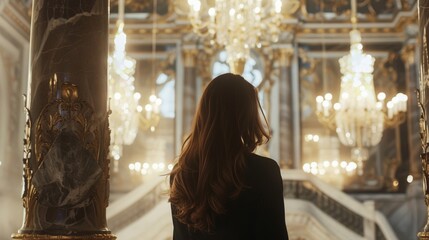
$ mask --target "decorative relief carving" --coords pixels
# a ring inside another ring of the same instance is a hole
[[[69,129],[82,143],[85,149],[87,149],[93,158],[98,159],[98,148],[99,144],[98,133],[93,117],[94,113],[91,107],[87,102],[81,101],[79,99],[77,86],[69,83],[64,83],[59,87],[57,86],[58,82],[55,75],[50,81],[49,103],[45,106],[36,123],[36,134],[37,138],[35,144],[35,151],[37,162],[39,167],[56,138],[64,130]]]
[[[28,96],[24,95],[24,106],[26,113],[26,121],[24,130],[23,149],[23,190],[22,194],[23,206],[26,212],[30,211],[29,210],[29,194],[33,188],[31,184],[33,172],[30,166],[31,152],[32,152],[31,147],[31,132],[32,122],[31,117],[30,110],[27,106],[27,97]],[[25,222],[28,222],[28,215],[24,215],[26,216]]]
[[[424,85],[419,89],[417,89],[417,95],[418,105],[420,109],[420,117],[419,121],[420,129],[420,136],[422,151],[421,158],[422,166],[423,188],[423,193],[425,196],[425,203],[427,207],[429,213],[429,184],[428,186],[429,178],[429,155],[428,150],[429,144],[427,140],[428,135],[426,107],[424,102],[422,98],[426,96],[421,96],[422,92],[421,91],[425,92],[427,85],[426,86],[427,80],[423,81]],[[419,239],[429,239],[429,222],[427,222],[422,231],[418,233]],[[425,77],[427,72],[423,70]],[[427,57],[427,54],[424,54],[424,57]],[[426,46],[424,49],[427,50]]]
[[[320,21],[321,15],[320,13],[323,12],[332,14],[331,19],[333,20],[340,21],[346,19],[350,19],[350,1],[342,0],[337,1],[327,0],[301,0],[301,11],[302,15],[306,20],[311,21]],[[414,5],[416,1],[411,1],[407,4],[404,5],[400,4],[396,4],[392,1],[388,0],[358,0],[357,3],[358,12],[360,13],[360,18],[367,21],[374,21],[384,16],[389,15],[393,17],[398,11],[405,10],[409,10],[410,4]]]
[[[58,88],[56,75],[50,82],[49,102],[42,111],[36,123],[36,130],[35,153],[37,161],[37,168],[32,177],[32,181],[37,193],[37,199],[40,204],[50,207],[70,207],[74,208],[86,206],[91,202],[90,191],[102,173],[102,170],[97,163],[99,141],[97,129],[93,117],[94,113],[88,103],[79,100],[77,86],[69,83],[63,83]]]
[[[105,212],[105,208],[108,204],[109,190],[109,167],[108,152],[110,140],[110,133],[107,116],[101,123],[96,121],[94,111],[87,102],[79,99],[78,87],[71,83],[58,81],[55,75],[49,82],[48,102],[43,109],[34,126],[33,127],[29,109],[25,108],[27,112],[27,118],[25,131],[23,164],[24,168],[24,187],[22,197],[26,213],[25,217],[24,226],[36,224],[41,229],[48,229],[51,225],[55,225],[59,234],[64,232],[59,229],[64,228],[66,232],[70,232],[73,226],[84,224],[84,219],[95,229],[105,225],[105,219],[93,219],[92,213],[83,210],[88,207],[99,213]],[[25,231],[13,237],[25,239],[42,239],[42,235],[33,235]],[[32,127],[34,132],[34,152],[31,147],[32,138],[31,131]],[[33,154],[36,161],[31,165],[30,160]],[[84,239],[99,239],[95,234],[93,238]],[[35,219],[38,219],[36,223],[29,223]],[[99,235],[104,235],[104,228]],[[82,239],[80,238],[63,238],[67,239]]]
[[[154,6],[153,1],[141,0],[125,0],[125,12],[128,13],[147,13],[152,14],[154,11]],[[165,19],[173,13],[172,0],[157,0],[157,4],[156,9],[157,9],[157,13],[160,17]],[[110,3],[111,8],[111,12],[116,13],[118,12],[118,1],[116,0],[111,0]]]
[[[101,160],[106,161],[106,162],[98,165],[103,166],[103,180],[104,184],[102,184],[102,191],[104,188],[104,207],[108,207],[109,203],[110,189],[110,185],[109,181],[110,177],[110,160],[108,156],[109,155],[109,151],[110,141],[111,131],[109,127],[109,123],[108,118],[112,112],[110,108],[111,107],[109,107],[107,116],[105,121],[104,122],[104,130],[103,139],[104,137],[103,143],[104,145],[102,149],[103,151],[101,155]]]

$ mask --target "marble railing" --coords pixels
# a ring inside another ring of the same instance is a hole
[[[282,170],[284,191],[284,195],[286,202],[290,199],[305,201],[313,205],[336,222],[363,239],[382,239],[397,240],[396,236],[383,214],[370,208],[339,190],[324,182],[312,175],[307,174],[299,170]],[[149,182],[143,185],[113,202],[107,210],[108,225],[112,232],[118,232],[122,229],[143,216],[150,211],[161,202],[167,201],[166,193],[168,188],[166,177],[160,177]]]
[[[143,216],[151,210],[162,201],[166,201],[166,199],[168,188],[166,177],[158,177],[142,185],[113,202],[107,209],[107,217],[108,225],[112,232],[117,232]]]
[[[371,239],[384,240],[382,239],[396,240],[397,238],[393,230],[383,214],[378,211],[367,207],[362,203],[351,197],[339,190],[312,175],[306,174],[299,170],[287,170],[282,172],[283,179],[284,195],[286,199],[291,199],[307,201],[348,229],[360,236],[366,239]]]
[[[359,235],[364,236],[363,221],[363,217],[358,214],[353,212],[345,206],[331,198],[314,186],[311,182],[307,181],[291,180],[283,180],[284,194],[285,198],[301,200],[308,201],[315,205],[315,206],[334,219],[335,219],[341,224]]]

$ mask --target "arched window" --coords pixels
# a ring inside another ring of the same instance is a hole
[[[174,118],[175,116],[175,78],[164,73],[160,73],[157,78],[156,81],[158,96],[162,101],[162,103],[160,106],[160,113],[162,117],[169,118]]]
[[[262,63],[259,58],[255,53],[251,52],[249,59],[247,59],[242,76],[253,85],[258,88],[262,82],[263,78],[263,67]],[[227,62],[227,53],[223,50],[218,53],[214,61],[212,68],[212,76],[213,78],[222,74],[230,72],[229,66]]]

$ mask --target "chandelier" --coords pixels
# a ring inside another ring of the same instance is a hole
[[[188,0],[190,10],[188,15],[195,32],[202,36],[211,38],[211,44],[217,43],[225,47],[228,57],[227,61],[233,73],[242,74],[246,60],[249,56],[251,48],[260,48],[264,44],[271,42],[277,42],[281,31],[280,27],[281,22],[284,17],[282,13],[282,0],[251,0],[247,1],[241,0],[215,0],[213,5],[204,4],[199,0]],[[289,0],[286,10],[290,13],[295,12],[299,5],[298,0]]]
[[[118,29],[114,38],[114,54],[108,57],[109,71],[108,81],[109,81],[108,93],[110,100],[109,106],[112,113],[110,114],[109,122],[111,133],[110,153],[114,160],[114,169],[117,170],[118,162],[122,155],[122,146],[132,144],[138,132],[139,121],[138,106],[141,95],[135,91],[134,82],[134,76],[136,61],[128,56],[127,56],[125,51],[126,39],[126,35],[123,31],[124,24],[122,18],[117,21]]]
[[[375,59],[370,55],[363,52],[363,47],[361,41],[361,34],[356,28],[356,1],[352,1],[352,19],[353,29],[350,33],[350,53],[339,60],[342,75],[339,102],[334,104],[332,102],[332,94],[328,93],[323,96],[317,96],[316,100],[317,104],[317,108],[316,112],[320,122],[332,129],[335,129],[341,143],[352,148],[351,157],[357,164],[357,171],[359,175],[363,174],[362,166],[364,161],[368,159],[368,147],[376,146],[381,140],[384,128],[394,126],[404,121],[407,104],[407,95],[399,93],[386,103],[386,93],[380,92],[376,97],[374,88],[373,77],[373,67]]]

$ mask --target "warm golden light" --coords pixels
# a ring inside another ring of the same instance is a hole
[[[135,92],[134,81],[135,81],[134,76],[136,61],[128,56],[127,57],[125,49],[126,41],[126,35],[123,31],[124,24],[120,19],[118,22],[118,29],[114,39],[114,52],[108,59],[109,69],[108,88],[108,92],[110,99],[109,105],[112,112],[109,118],[109,124],[111,132],[110,155],[113,157],[114,161],[113,167],[116,172],[118,169],[118,160],[121,158],[123,145],[128,145],[134,142],[136,136],[138,131],[138,112],[139,100],[141,96],[139,92]]]
[[[172,170],[173,168],[173,164],[167,164],[167,165],[163,162],[155,162],[151,163],[145,162],[143,163],[139,162],[129,163],[129,169],[131,174],[137,174],[143,176],[147,176],[152,175],[157,176],[164,173]]]
[[[251,48],[259,48],[264,44],[272,42],[277,42],[281,31],[280,26],[283,18],[282,7],[289,13],[295,12],[299,5],[299,2],[295,0],[286,1],[286,7],[283,6],[283,1],[279,0],[257,0],[253,1],[233,0],[226,1],[222,0],[215,0],[212,6],[208,6],[207,1],[193,0],[187,0],[189,7],[190,5],[189,17],[196,33],[204,37],[208,36],[220,45],[225,47],[228,57],[228,64],[236,73],[241,74],[243,70],[241,63],[246,61],[249,56]]]
[[[408,183],[412,183],[413,181],[414,180],[412,175],[408,175],[407,177],[407,181]]]

